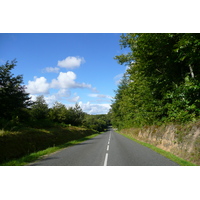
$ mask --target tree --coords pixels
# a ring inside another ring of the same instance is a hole
[[[36,100],[31,107],[31,112],[33,119],[38,120],[43,119],[47,119],[49,110],[48,107],[48,105],[45,100],[43,95],[39,96],[36,99]]]
[[[200,34],[178,34],[172,33],[155,34],[157,33],[149,34],[122,34],[120,42],[122,48],[129,48],[130,52],[129,53],[116,56],[115,59],[121,64],[129,65],[127,72],[129,79],[128,85],[124,88],[119,85],[112,108],[112,117],[114,122],[118,122],[118,126],[123,123],[126,127],[136,124],[143,125],[166,121],[174,121],[183,122],[197,118],[200,113],[200,102],[199,98],[200,94],[200,70],[199,66],[200,60]]]
[[[7,61],[5,65],[1,65],[0,68],[0,109],[1,117],[2,117],[9,120],[17,116],[21,109],[26,108],[31,105],[32,102],[30,100],[29,94],[25,92],[25,86],[21,84],[23,84],[23,76],[19,75],[15,77],[14,76],[11,72],[11,71],[16,65],[17,61],[15,59],[9,63],[9,61]]]
[[[77,102],[74,107],[70,107],[68,111],[69,111],[69,120],[70,124],[77,126],[81,125],[82,124],[85,113],[83,112],[81,108],[78,104]]]
[[[49,115],[50,117],[53,121],[61,123],[68,123],[68,118],[69,114],[68,116],[69,113],[67,109],[62,103],[57,102],[56,101],[51,109],[50,108]]]
[[[111,118],[113,126],[120,128],[122,128],[125,122],[125,121],[124,117],[128,116],[123,114],[127,113],[129,113],[130,109],[129,104],[130,106],[128,99],[127,100],[128,95],[126,95],[126,94],[128,90],[129,80],[129,76],[128,78],[127,74],[124,74],[124,75],[121,80],[118,86],[118,88],[115,92],[115,97],[112,105]],[[127,121],[126,122],[127,124]]]
[[[93,115],[85,114],[83,124],[85,127],[93,129],[99,131],[103,131],[108,127],[106,126],[110,125],[110,121],[107,115],[103,114],[99,115]]]

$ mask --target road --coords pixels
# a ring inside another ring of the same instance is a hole
[[[178,166],[178,164],[153,151],[152,150],[137,143],[117,133],[111,128],[109,130],[93,138],[73,146],[64,149],[58,152],[52,154],[40,160],[29,165],[31,166]]]

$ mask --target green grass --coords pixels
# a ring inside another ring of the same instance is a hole
[[[135,139],[135,138],[125,135],[127,134],[123,134],[119,132],[118,133],[140,144],[151,149],[156,152],[160,154],[182,166],[198,166],[196,165],[195,164],[185,160],[176,156],[169,152],[163,150],[148,143],[143,142]]]
[[[46,155],[50,154],[63,149],[64,148],[77,144],[78,144],[84,141],[97,136],[98,134],[92,134],[94,135],[87,136],[83,138],[76,140],[71,141],[63,144],[61,145],[56,146],[48,148],[47,149],[32,153],[28,155],[24,156],[23,157],[18,159],[14,159],[8,162],[3,163],[1,166],[22,166],[30,164],[30,163],[35,161],[41,158]]]

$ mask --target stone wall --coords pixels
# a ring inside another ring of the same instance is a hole
[[[146,126],[141,129],[137,128],[123,129],[121,132],[130,136],[131,136],[136,139],[144,142],[149,143],[159,148],[172,153],[177,156],[184,159],[194,163],[198,165],[200,165],[200,122],[196,123],[193,123],[182,126],[178,125]]]

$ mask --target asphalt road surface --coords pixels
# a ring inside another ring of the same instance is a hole
[[[109,130],[93,138],[73,146],[69,147],[45,157],[43,159],[30,164],[30,166],[178,166],[178,164],[159,154],[146,147],[143,146],[115,132],[111,127]]]

